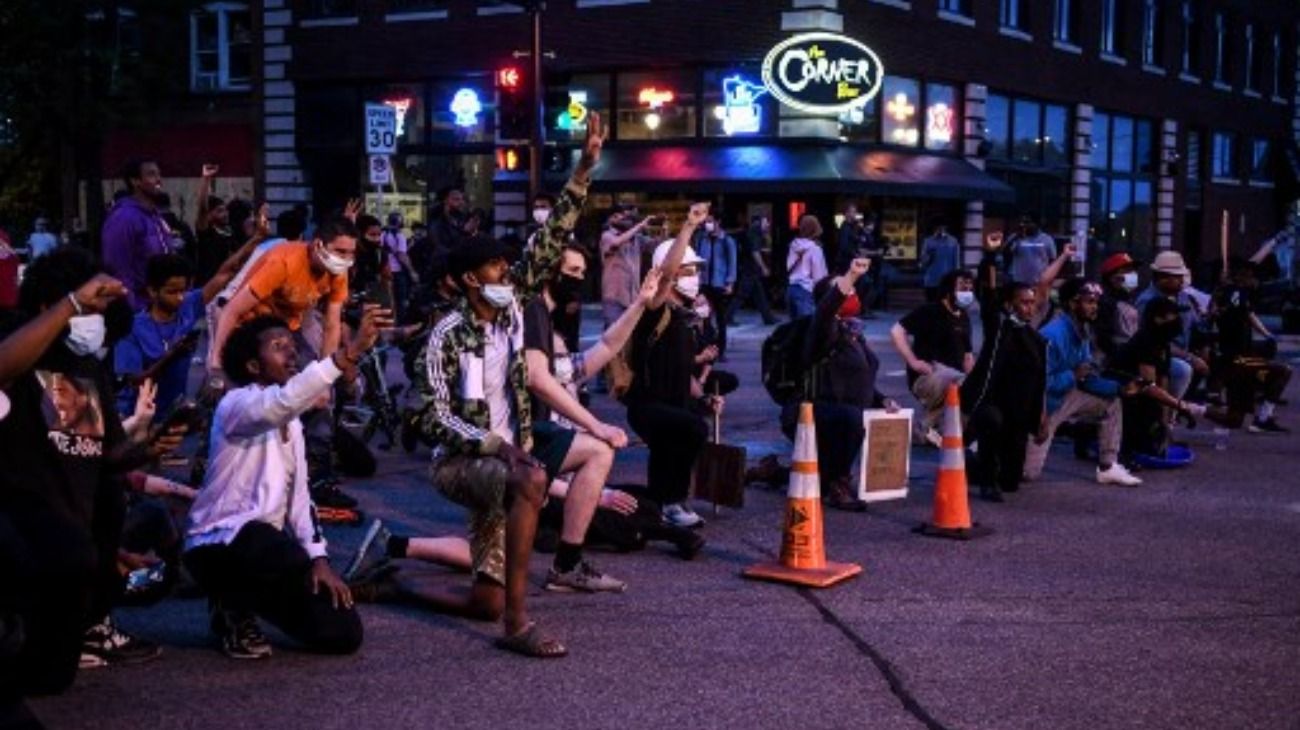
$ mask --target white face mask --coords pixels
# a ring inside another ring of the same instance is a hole
[[[343,275],[352,267],[353,261],[342,257],[328,250],[321,244],[318,249],[321,262],[325,269],[330,273],[334,275]]]
[[[713,233],[716,227],[714,223],[710,222],[706,222],[703,227],[706,233]]]
[[[1138,275],[1134,272],[1128,272],[1123,275],[1121,284],[1125,291],[1132,292],[1138,287]]]
[[[84,356],[96,353],[102,348],[106,335],[106,327],[103,315],[99,314],[73,316],[69,320],[70,331],[65,340],[67,346],[75,355]]]
[[[678,292],[688,299],[693,300],[699,295],[700,285],[699,275],[683,276],[675,281],[675,287]]]
[[[546,208],[536,208],[532,210],[533,221],[539,225],[544,225],[547,221],[550,215],[550,209]]]
[[[973,291],[957,291],[955,294],[955,298],[956,306],[962,309],[967,309],[975,302],[975,296]]]
[[[482,295],[491,305],[497,309],[503,309],[509,306],[514,300],[513,286],[508,284],[485,284],[482,288]]]

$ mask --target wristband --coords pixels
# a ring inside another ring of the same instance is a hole
[[[72,305],[77,316],[83,316],[83,307],[77,300],[74,292],[69,292],[67,295],[67,299]]]

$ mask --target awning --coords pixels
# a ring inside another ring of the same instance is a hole
[[[929,198],[961,199],[1014,202],[1014,190],[963,160],[942,156],[891,150],[871,150],[842,146],[718,146],[606,147],[594,174],[594,189],[607,191],[757,194],[868,194]],[[506,184],[525,182],[525,173],[498,173],[496,181]],[[563,175],[547,172],[547,186],[562,185]]]

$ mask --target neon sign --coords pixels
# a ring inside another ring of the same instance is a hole
[[[585,131],[588,112],[587,105],[588,99],[588,92],[581,90],[569,90],[569,103],[566,109],[560,112],[556,120],[557,128],[564,131]]]
[[[395,136],[402,137],[405,131],[405,121],[406,115],[412,103],[412,99],[408,97],[384,100],[382,104],[393,108],[396,114],[396,123]]]
[[[455,125],[461,127],[474,127],[479,123],[478,117],[484,108],[476,91],[468,88],[462,88],[454,94],[449,109],[455,116]]]
[[[943,102],[939,102],[930,106],[927,111],[927,138],[929,144],[938,145],[948,145],[953,139],[955,116],[954,110],[947,104]]]
[[[913,118],[916,108],[905,93],[899,92],[885,104],[885,111],[900,125],[891,132],[892,141],[910,145],[915,145],[919,137],[919,131],[913,126],[908,126],[909,121]]]
[[[715,114],[722,123],[724,133],[728,135],[759,133],[762,125],[762,107],[756,101],[768,91],[765,87],[751,82],[738,75],[723,79],[723,104],[715,108]]]
[[[660,90],[654,87],[649,87],[641,90],[638,95],[638,102],[652,109],[659,109],[666,104],[673,102],[675,95],[671,90]]]
[[[795,109],[815,114],[838,114],[865,104],[879,93],[883,77],[883,66],[874,51],[856,40],[835,33],[815,32],[797,35],[777,44],[765,57],[762,68],[762,80],[767,89],[781,102]]]

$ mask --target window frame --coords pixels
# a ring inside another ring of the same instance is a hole
[[[1228,34],[1229,22],[1225,11],[1219,10],[1214,13],[1215,51],[1215,56],[1213,74],[1213,83],[1221,85],[1228,85],[1229,63]]]
[[[1141,57],[1144,67],[1162,68],[1163,42],[1163,35],[1161,31],[1160,0],[1143,0],[1142,43]]]
[[[1242,176],[1240,167],[1237,133],[1222,131],[1212,131],[1211,136],[1210,163],[1210,176],[1212,182],[1220,184],[1239,184]],[[1226,152],[1226,167],[1221,167],[1221,161],[1220,152]]]
[[[999,0],[999,27],[1004,29],[1022,32],[1028,32],[1028,4],[1023,0]]]
[[[1079,25],[1076,13],[1078,5],[1074,0],[1054,0],[1055,13],[1053,20],[1053,40],[1059,43],[1075,46],[1079,43]]]
[[[253,87],[250,55],[250,77],[241,82],[232,82],[230,75],[231,58],[230,15],[234,13],[243,13],[247,15],[250,32],[252,27],[252,16],[248,3],[223,1],[207,3],[190,13],[189,23],[190,39],[190,92],[196,94],[241,93],[251,91]],[[203,13],[212,15],[217,23],[216,53],[218,62],[216,73],[211,86],[202,86],[199,82],[200,77],[207,77],[211,74],[199,74],[198,24]],[[251,55],[252,45],[251,41],[248,48]]]
[[[1201,72],[1201,58],[1199,42],[1199,18],[1191,0],[1183,0],[1181,7],[1182,49],[1180,57],[1180,72],[1186,76],[1198,77]]]
[[[1123,58],[1122,47],[1122,28],[1120,27],[1121,9],[1122,0],[1101,0],[1099,50],[1102,55],[1118,58]]]
[[[1247,22],[1244,27],[1245,56],[1243,88],[1244,92],[1251,94],[1259,94],[1260,71],[1262,71],[1262,59],[1259,55],[1256,40],[1256,24],[1252,22]]]

